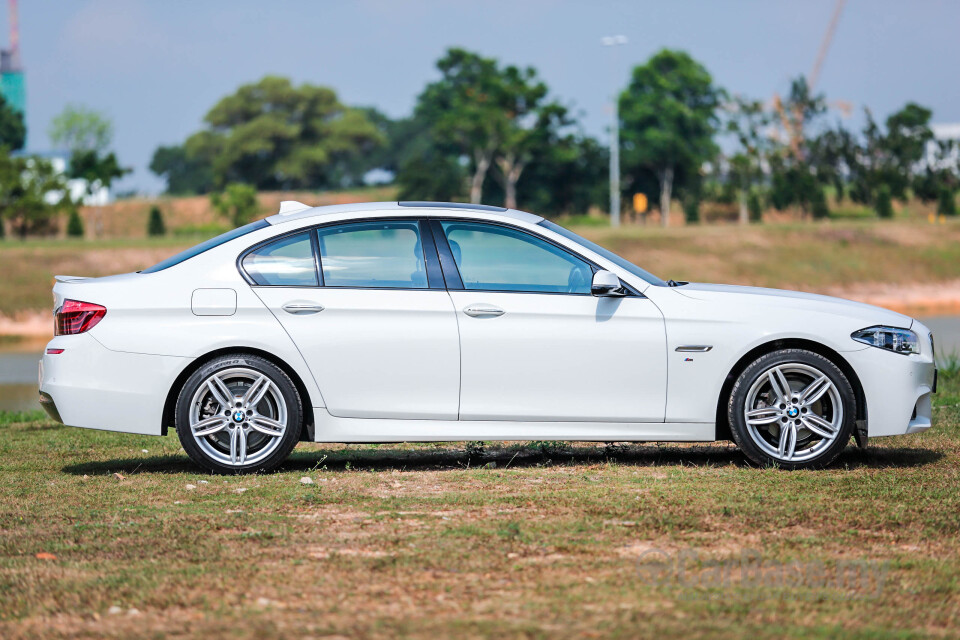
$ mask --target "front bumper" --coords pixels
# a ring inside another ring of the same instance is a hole
[[[900,435],[920,432],[932,427],[932,397],[935,388],[936,372],[932,349],[925,346],[929,343],[929,330],[916,322],[913,328],[921,336],[922,352],[916,355],[903,355],[872,347],[844,354],[857,373],[863,388],[866,401],[867,428],[869,437]]]
[[[47,345],[47,349],[64,349],[58,354],[44,353],[40,365],[40,403],[52,418],[70,426],[159,436],[162,432],[162,414],[167,395],[177,376],[191,362],[189,358],[120,352],[107,349],[89,333],[56,337]]]

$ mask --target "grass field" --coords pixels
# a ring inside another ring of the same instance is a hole
[[[853,285],[880,284],[941,283],[960,279],[960,220],[935,225],[915,220],[887,222],[851,221],[798,224],[773,224],[744,228],[734,225],[724,225],[662,229],[654,227],[625,227],[620,229],[577,227],[578,232],[610,248],[663,278],[802,289],[824,292]],[[0,242],[0,315],[15,316],[19,313],[50,309],[52,278],[57,274],[96,276],[139,270],[203,239],[199,237],[173,237],[150,240],[142,238],[76,241],[58,240],[29,240],[23,243],[10,239]]]
[[[556,443],[477,447],[420,445],[349,446],[302,445],[279,473],[251,477],[210,476],[189,464],[174,435],[163,439],[64,428],[33,414],[0,417],[0,637],[142,638],[467,637],[801,637],[897,638],[955,636],[960,624],[960,376],[946,375],[936,399],[935,428],[923,434],[875,440],[865,453],[850,446],[830,470],[796,472],[751,468],[731,446],[578,445],[570,449]]]

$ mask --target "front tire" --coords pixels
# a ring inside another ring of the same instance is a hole
[[[816,353],[799,349],[784,349],[764,355],[748,365],[735,382],[728,403],[728,418],[734,440],[743,453],[753,462],[762,466],[776,465],[786,469],[821,468],[832,462],[849,441],[855,424],[856,414],[856,397],[851,384],[842,371],[830,360]]]
[[[302,426],[302,401],[294,383],[284,371],[265,358],[244,354],[229,354],[218,357],[202,366],[187,379],[178,396],[175,412],[176,431],[184,450],[198,464],[216,473],[252,473],[272,470],[285,460],[299,440]]]

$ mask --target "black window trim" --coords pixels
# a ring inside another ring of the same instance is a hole
[[[595,273],[603,268],[592,260],[551,239],[522,227],[502,222],[470,217],[422,216],[397,216],[393,217],[372,217],[333,221],[298,228],[261,241],[242,251],[237,257],[236,266],[243,279],[252,287],[282,287],[300,289],[386,290],[413,291],[468,291],[482,293],[589,296],[593,293],[579,293],[485,289],[465,289],[441,224],[443,222],[470,222],[503,227],[535,237],[588,264]],[[402,287],[369,287],[331,286],[324,283],[317,231],[322,228],[365,222],[412,222],[418,224],[428,281],[428,288]],[[258,285],[242,267],[242,261],[248,254],[276,241],[309,231],[319,285]],[[621,278],[621,282],[628,297],[647,297]],[[429,256],[436,255],[439,262],[439,275],[435,267],[431,268]],[[437,275],[442,277],[440,281],[435,282]]]

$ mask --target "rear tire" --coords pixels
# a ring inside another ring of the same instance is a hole
[[[728,401],[728,418],[734,440],[746,457],[759,466],[777,466],[788,469],[822,468],[830,464],[848,443],[854,428],[857,410],[855,393],[848,379],[832,361],[816,353],[800,349],[783,349],[760,357],[746,367],[735,382]]]
[[[185,451],[196,463],[215,473],[242,474],[271,471],[283,462],[299,440],[302,427],[302,401],[294,383],[284,371],[265,358],[244,354],[229,354],[215,358],[202,366],[187,379],[180,391],[175,407],[175,423],[178,436]]]

